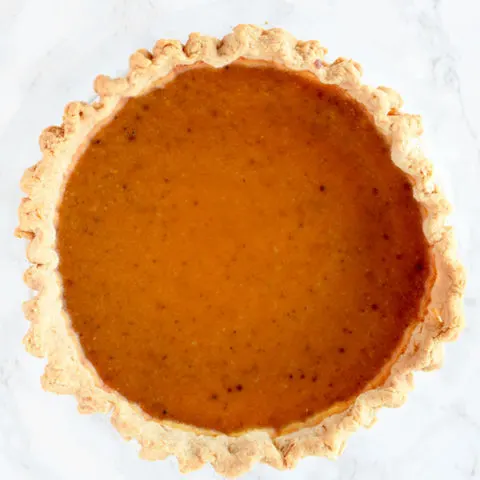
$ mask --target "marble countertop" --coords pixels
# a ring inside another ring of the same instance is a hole
[[[175,459],[152,463],[137,459],[137,444],[124,442],[103,415],[80,416],[73,399],[42,392],[39,380],[44,362],[25,354],[21,341],[27,327],[20,304],[29,294],[20,277],[26,267],[23,244],[12,237],[20,194],[18,182],[24,169],[39,160],[37,138],[43,127],[60,122],[64,104],[71,100],[88,100],[93,97],[92,80],[98,72],[117,76],[125,71],[128,55],[139,47],[152,47],[156,38],[185,38],[190,31],[222,36],[239,22],[285,27],[301,39],[317,38],[330,48],[330,60],[340,55],[354,58],[363,64],[367,83],[389,85],[402,93],[407,111],[423,114],[425,127],[424,148],[435,163],[437,178],[456,208],[451,222],[456,226],[460,254],[469,272],[465,303],[467,326],[459,341],[447,346],[445,364],[439,372],[416,374],[416,388],[402,409],[380,411],[378,423],[370,431],[362,430],[352,437],[343,456],[335,462],[317,458],[303,459],[293,471],[279,472],[260,464],[245,479],[303,479],[320,480],[480,479],[480,207],[480,123],[476,117],[480,109],[480,67],[477,59],[480,48],[480,3],[476,0],[139,0],[67,1],[55,0],[1,0],[0,7],[0,300],[0,479],[4,480],[74,480],[181,479]],[[221,478],[208,466],[186,477],[192,480]]]

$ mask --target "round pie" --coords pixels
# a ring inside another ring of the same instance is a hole
[[[280,29],[267,30],[241,25],[222,40],[192,34],[186,46],[176,41],[158,41],[152,53],[142,49],[133,55],[127,78],[98,77],[95,87],[100,99],[93,104],[73,103],[67,106],[62,126],[46,128],[40,139],[44,159],[27,171],[21,184],[28,196],[21,205],[18,235],[29,238],[27,284],[39,294],[25,305],[26,315],[32,322],[25,342],[30,353],[49,357],[42,383],[47,390],[76,395],[81,412],[112,412],[112,422],[125,437],[139,440],[144,458],[159,459],[175,454],[183,471],[194,469],[209,461],[220,474],[237,475],[259,460],[278,468],[291,467],[304,455],[338,456],[349,434],[359,426],[370,426],[379,407],[400,405],[411,388],[413,370],[435,368],[441,360],[443,342],[454,338],[462,326],[463,273],[454,255],[451,229],[444,224],[448,205],[431,180],[431,168],[419,150],[420,118],[400,112],[401,100],[391,89],[362,86],[359,64],[342,58],[329,65],[324,60],[325,49],[316,42],[299,42]]]

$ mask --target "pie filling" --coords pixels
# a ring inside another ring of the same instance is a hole
[[[249,64],[244,61],[217,70],[201,64],[178,72],[165,86],[128,101],[94,137],[78,158],[58,208],[57,241],[65,306],[85,353],[104,383],[157,419],[166,419],[227,433],[258,427],[280,429],[346,403],[386,376],[390,361],[400,353],[406,333],[423,317],[434,272],[429,248],[422,230],[422,216],[407,176],[391,162],[389,145],[378,132],[366,110],[337,87],[320,84],[311,74],[287,72],[268,64]]]

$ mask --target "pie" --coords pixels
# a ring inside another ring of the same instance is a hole
[[[62,126],[48,127],[39,138],[43,159],[24,174],[22,186],[27,195],[21,204],[18,235],[29,239],[26,283],[39,294],[25,304],[25,315],[32,323],[24,341],[30,353],[48,358],[42,385],[49,391],[76,395],[81,412],[112,412],[112,422],[124,437],[139,440],[142,457],[153,460],[176,455],[183,472],[210,462],[221,475],[238,475],[260,460],[277,468],[291,467],[305,455],[338,456],[352,430],[372,424],[379,406],[399,407],[412,387],[412,371],[438,367],[444,341],[454,339],[462,326],[463,273],[454,253],[452,232],[445,221],[449,206],[431,179],[431,167],[418,148],[420,118],[400,112],[401,100],[391,89],[362,86],[360,65],[341,58],[330,64],[324,60],[325,50],[316,41],[299,42],[286,32],[243,25],[221,40],[192,33],[186,46],[177,41],[158,41],[152,53],[141,49],[133,55],[126,78],[97,77],[95,87],[100,99],[92,104],[78,102],[67,105]]]

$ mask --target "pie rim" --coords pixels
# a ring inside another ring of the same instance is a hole
[[[400,113],[402,101],[397,93],[386,87],[373,88],[360,84],[361,68],[355,61],[340,58],[330,64],[325,62],[326,49],[315,41],[298,41],[286,31],[279,29],[264,30],[252,25],[239,25],[222,40],[193,33],[185,45],[175,40],[159,40],[151,52],[139,50],[131,56],[129,73],[123,78],[96,77],[95,89],[100,99],[93,103],[73,102],[66,106],[62,125],[45,128],[40,137],[42,160],[26,171],[22,180],[22,188],[27,196],[20,205],[17,235],[28,239],[27,257],[32,264],[25,274],[25,283],[39,294],[24,304],[25,317],[32,322],[24,340],[27,351],[34,356],[49,357],[42,380],[44,390],[76,396],[80,413],[112,412],[112,423],[126,439],[136,438],[141,446],[141,457],[151,460],[162,459],[175,454],[182,472],[194,470],[209,462],[219,474],[231,476],[245,472],[256,462],[266,463],[276,468],[291,468],[302,456],[317,455],[333,458],[341,453],[350,434],[359,427],[373,425],[377,408],[400,406],[413,386],[412,371],[439,368],[443,353],[443,342],[455,339],[463,325],[462,296],[464,285],[463,269],[456,259],[452,228],[445,224],[450,206],[432,181],[432,168],[419,149],[418,139],[423,129],[419,116]],[[381,387],[365,391],[346,410],[328,415],[319,423],[273,438],[267,430],[251,430],[238,435],[215,435],[192,426],[155,421],[119,394],[105,386],[92,366],[86,359],[62,305],[61,280],[57,270],[58,256],[55,250],[56,229],[55,224],[56,206],[61,197],[65,177],[73,165],[73,158],[95,129],[111,116],[124,97],[139,95],[169,74],[174,68],[202,62],[215,67],[227,65],[240,58],[275,62],[290,70],[306,70],[314,73],[321,82],[338,85],[369,111],[377,128],[391,144],[392,161],[413,180],[414,197],[424,211],[424,235],[431,246],[437,274],[426,319],[415,327],[404,352],[392,366],[390,374]]]

